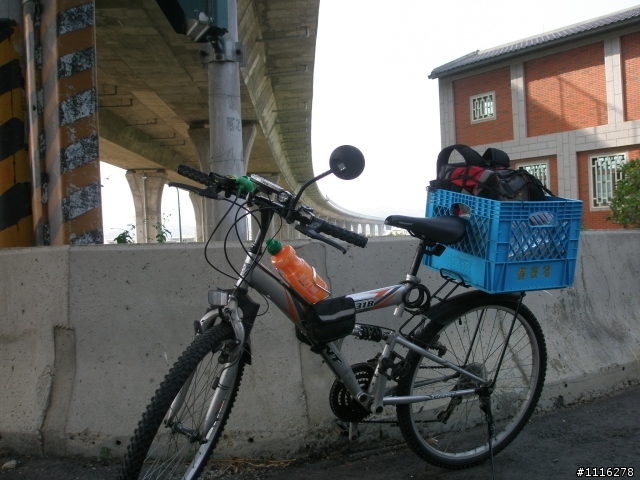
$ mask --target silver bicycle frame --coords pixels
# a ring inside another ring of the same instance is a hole
[[[483,386],[488,385],[490,381],[480,378],[424,349],[412,343],[396,331],[385,335],[387,343],[380,357],[369,392],[362,391],[347,359],[336,342],[329,342],[320,354],[337,377],[341,379],[352,396],[374,412],[380,413],[384,405],[421,402],[438,398],[460,396],[475,393],[475,389],[454,391],[437,395],[403,397],[385,396],[386,378],[380,371],[383,359],[390,357],[397,343],[441,365],[445,366]],[[249,285],[272,301],[293,323],[299,326],[307,310],[306,306],[292,293],[291,288],[263,265],[254,261],[254,254],[249,254],[246,258],[237,287]],[[357,313],[395,306],[396,310],[394,314],[399,317],[404,310],[404,296],[413,284],[419,283],[419,278],[408,278],[408,282],[349,295],[354,301]]]
[[[387,379],[382,368],[383,361],[391,357],[394,348],[398,344],[477,382],[481,386],[489,385],[490,381],[481,378],[441,358],[409,341],[400,332],[392,331],[382,336],[386,343],[378,361],[372,381],[367,392],[361,388],[349,363],[337,342],[331,342],[326,345],[320,354],[337,377],[342,380],[352,396],[366,408],[375,413],[381,413],[385,405],[400,404],[407,404],[443,398],[476,394],[476,389],[457,390],[434,395],[396,396],[385,396]],[[299,300],[290,287],[263,265],[255,261],[255,254],[249,253],[246,258],[236,287],[241,288],[251,287],[268,298],[296,325],[300,326],[308,308],[303,301]],[[180,425],[173,426],[177,432],[189,435],[206,433],[207,437],[200,440],[202,444],[186,473],[183,479],[191,479],[195,471],[192,467],[199,456],[204,454],[221,407],[237,373],[238,359],[244,350],[247,340],[240,316],[236,299],[231,295],[227,307],[238,345],[231,352],[229,360],[225,365],[219,381],[222,388],[217,388],[210,403],[202,429],[198,432],[189,432]],[[407,276],[407,282],[349,295],[354,301],[357,313],[395,306],[394,316],[400,317],[404,310],[404,297],[412,286],[421,282],[415,277]],[[171,406],[168,422],[173,423],[176,412],[181,408],[192,379],[190,376]],[[209,312],[199,322],[205,331],[214,323],[215,314]],[[440,379],[425,381],[439,381]]]

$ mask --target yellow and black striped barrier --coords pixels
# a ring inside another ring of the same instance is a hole
[[[19,27],[15,21],[7,19],[0,19],[0,248],[31,246],[33,241],[31,202],[31,186],[29,176],[29,164],[25,149],[25,135],[23,103],[23,78],[17,49],[20,37]]]
[[[97,100],[97,76],[95,48],[95,5],[93,0],[41,0],[40,39],[42,54],[43,114],[47,187],[48,232],[51,245],[103,243],[98,136]]]

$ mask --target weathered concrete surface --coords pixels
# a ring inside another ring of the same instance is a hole
[[[171,245],[85,246],[5,250],[0,253],[0,273],[4,280],[0,292],[0,421],[0,448],[99,455],[101,447],[109,448],[115,456],[122,454],[139,417],[160,380],[192,338],[192,323],[205,311],[207,290],[216,286],[229,287],[232,281],[221,277],[204,262],[201,244]],[[526,302],[540,320],[547,339],[549,362],[541,408],[601,394],[640,380],[640,297],[638,290],[640,232],[583,232],[575,285],[568,289],[528,294]],[[253,331],[254,364],[245,372],[238,400],[221,445],[226,451],[245,454],[294,454],[310,446],[338,440],[332,432],[328,393],[333,377],[316,356],[295,340],[291,324],[273,306],[259,319]],[[303,241],[293,243],[298,253],[314,265],[336,295],[394,284],[403,278],[417,243],[411,238],[373,238],[366,249],[351,248],[345,256],[325,245]],[[347,339],[345,350],[353,363],[370,358],[374,345]],[[359,319],[368,323],[398,325],[390,309]],[[208,257],[218,266],[226,265],[220,245],[215,243]],[[419,274],[427,285],[435,285],[438,277],[425,269]],[[230,256],[237,265],[243,257],[240,248],[230,248]],[[369,428],[369,434],[392,435],[391,429]],[[63,340],[75,337],[75,362],[73,352]]]
[[[41,447],[41,430],[50,400],[54,360],[54,325],[66,325],[68,320],[69,249],[64,247],[4,249],[0,252],[0,362],[0,445],[10,445],[18,450],[39,451]]]
[[[535,415],[515,440],[495,458],[495,478],[499,480],[566,480],[575,476],[579,468],[589,467],[589,474],[593,476],[593,468],[612,467],[611,474],[617,470],[619,476],[637,476],[637,467],[640,463],[640,410],[636,407],[640,401],[640,387],[635,386],[586,402]],[[232,480],[350,480],[364,478],[368,480],[412,479],[419,480],[491,480],[491,465],[488,461],[474,467],[458,470],[444,469],[427,464],[410,450],[405,443],[381,447],[377,444],[360,441],[348,443],[346,441],[337,448],[311,456],[303,456],[285,468],[276,456],[270,467],[267,461],[234,461],[222,456],[209,464],[202,476],[207,479],[218,478]],[[35,479],[40,480],[112,480],[117,477],[120,467],[118,459],[107,462],[69,456],[64,458],[50,457],[46,458],[28,457],[18,452],[0,452],[0,465],[11,460],[17,460],[17,468],[2,471],[1,478],[5,480]],[[620,468],[635,467],[634,475]],[[240,471],[234,474],[236,466]]]

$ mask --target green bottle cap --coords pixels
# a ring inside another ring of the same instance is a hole
[[[255,190],[255,186],[253,182],[251,181],[249,177],[245,176],[241,176],[235,178],[238,183],[238,184],[240,191],[244,191],[248,193],[252,192]]]
[[[283,247],[281,243],[277,240],[271,238],[266,240],[267,250],[271,255],[274,255],[281,251]]]

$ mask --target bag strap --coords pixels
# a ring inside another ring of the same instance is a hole
[[[483,160],[484,158],[488,164],[498,166],[509,168],[510,166],[510,161],[509,157],[506,152],[503,151],[496,148],[491,147],[486,150],[482,156]]]
[[[456,150],[464,158],[465,162],[468,166],[481,166],[486,164],[486,160],[476,151],[465,145],[460,144],[456,144],[443,148],[437,157],[437,174],[440,172],[442,167],[447,164],[452,151]]]

